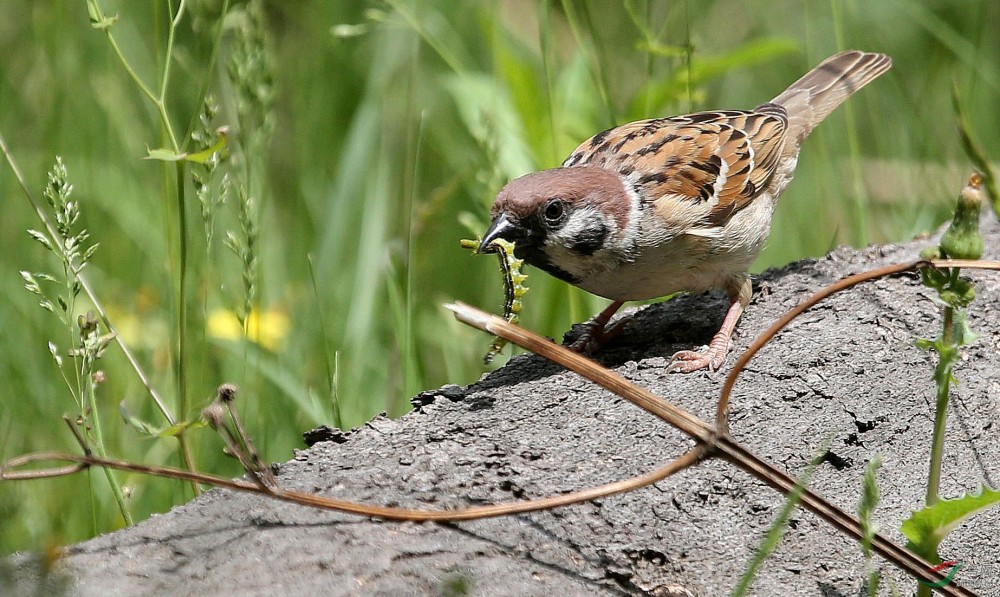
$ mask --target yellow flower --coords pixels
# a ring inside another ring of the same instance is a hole
[[[253,310],[247,318],[247,329],[246,338],[267,349],[273,351],[277,351],[288,332],[290,325],[289,318],[284,311],[272,307],[263,311]],[[233,311],[225,309],[214,309],[209,314],[207,322],[207,332],[209,337],[228,340],[238,340],[245,337],[237,316]]]

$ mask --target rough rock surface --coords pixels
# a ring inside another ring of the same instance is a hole
[[[645,489],[552,511],[455,524],[385,522],[280,503],[258,496],[218,490],[136,526],[70,547],[59,568],[72,578],[71,594],[106,597],[118,595],[400,595],[423,594],[522,595],[725,595],[733,589],[783,502],[782,496],[727,463],[710,461]],[[536,356],[524,354],[466,389],[450,386],[415,397],[416,410],[396,421],[377,418],[352,433],[314,445],[279,467],[281,484],[340,498],[411,507],[450,508],[546,496],[626,478],[652,469],[688,448],[689,440],[653,416]],[[901,544],[900,524],[923,499],[934,405],[933,357],[915,347],[915,338],[936,336],[941,319],[929,293],[912,274],[874,282],[837,296],[806,313],[755,359],[735,389],[731,427],[734,436],[761,456],[798,476],[826,444],[830,451],[811,482],[819,493],[848,511],[856,511],[865,464],[878,453],[885,462],[879,474],[882,502],[875,516],[883,532]],[[979,296],[969,321],[982,336],[964,351],[950,415],[941,495],[950,496],[1000,482],[1000,275],[977,273]],[[672,352],[705,343],[721,321],[725,305],[719,296],[684,297],[638,310],[626,334],[599,354],[601,362],[701,417],[710,418],[732,355],[721,373],[669,376],[664,369]],[[861,548],[809,512],[795,511],[786,535],[757,578],[751,594],[844,597],[862,594],[865,571]],[[835,251],[824,259],[804,261],[760,276],[755,298],[738,329],[737,352],[800,299],[834,280],[883,264],[913,259],[928,240],[906,245]],[[940,552],[963,563],[957,579],[983,595],[1000,595],[1000,512],[995,508],[954,530]],[[883,595],[893,582],[902,594],[912,594],[914,583],[882,560],[874,560],[884,573]],[[1000,259],[1000,225],[987,224],[987,258]],[[14,592],[32,592],[32,576],[25,572]],[[30,556],[10,560],[28,570]]]

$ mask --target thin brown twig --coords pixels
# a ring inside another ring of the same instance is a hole
[[[675,426],[704,444],[707,458],[717,453],[730,462],[787,495],[795,488],[795,480],[746,449],[726,433],[718,433],[708,424],[630,382],[620,375],[564,347],[488,313],[461,303],[446,305],[464,323],[496,335],[522,347],[537,353],[573,371],[669,422],[676,420],[683,424]],[[877,532],[872,539],[872,548],[887,560],[917,579],[933,582],[940,580],[940,574],[932,570],[930,564],[911,551],[895,544]],[[862,535],[861,523],[853,516],[838,508],[806,487],[801,497],[803,506],[850,536],[859,539]],[[954,582],[939,589],[944,595],[972,597],[976,594]]]
[[[557,496],[517,502],[511,502],[453,510],[424,510],[381,506],[331,498],[311,493],[267,487],[260,483],[228,478],[166,466],[148,465],[113,459],[64,453],[32,453],[9,459],[0,470],[0,480],[24,480],[56,477],[77,472],[95,466],[181,480],[266,495],[301,505],[390,520],[451,522],[480,519],[550,509],[579,503],[630,491],[650,485],[666,478],[699,462],[706,455],[701,445],[692,448],[668,464],[639,476]],[[35,462],[75,462],[72,466],[26,471],[13,470]]]
[[[599,365],[592,360],[525,329],[500,318],[458,301],[444,306],[454,313],[458,320],[471,326],[498,335],[508,341],[551,360],[576,372],[587,371],[582,375],[659,417],[696,440],[708,444],[716,432],[711,425],[685,410],[674,405],[646,389],[633,384],[621,376]],[[502,334],[494,331],[502,328]]]
[[[749,451],[724,431],[720,431],[693,415],[582,356],[506,321],[474,308],[459,303],[448,306],[459,320],[538,353],[580,374],[663,419],[694,438],[699,444],[670,463],[644,475],[556,497],[448,511],[417,510],[369,505],[266,486],[256,475],[253,483],[167,467],[144,465],[93,456],[52,453],[30,454],[12,459],[0,467],[0,479],[34,479],[71,474],[92,466],[100,466],[265,494],[298,504],[393,520],[442,521],[467,520],[554,508],[636,489],[656,482],[716,454],[785,494],[795,489],[795,480]],[[793,309],[758,338],[737,362],[725,386],[723,398],[727,400],[740,368],[793,318],[830,295],[868,280],[929,266],[1000,270],[1000,262],[959,260],[929,260],[889,266],[847,278],[820,291]],[[915,578],[935,582],[938,576],[922,558],[876,534],[871,541],[874,550]],[[849,536],[859,539],[862,533],[859,521],[805,487],[801,504]],[[68,461],[77,463],[71,466],[32,471],[10,470],[39,461]],[[939,589],[946,595],[974,597],[974,593],[954,582]],[[718,422],[725,424],[724,415]]]
[[[949,268],[950,267],[1000,271],[1000,262],[981,260],[954,260],[936,259],[934,260],[920,260],[896,264],[870,270],[850,276],[823,288],[798,304],[787,312],[754,340],[751,344],[737,359],[725,380],[717,407],[716,423],[721,433],[728,433],[728,411],[731,394],[736,381],[752,358],[784,328],[805,311],[832,295],[866,282],[909,271],[915,271],[925,267]]]
[[[67,415],[63,415],[63,419],[69,429],[86,455],[90,455],[92,452],[86,440],[80,432],[76,425]]]
[[[92,465],[88,463],[78,463],[61,467],[55,467],[37,470],[19,471],[10,471],[9,468],[14,468],[9,464],[18,459],[16,458],[5,463],[0,470],[0,480],[9,480],[13,481],[47,479],[73,474],[85,470]],[[32,453],[24,456],[64,456],[64,454],[52,453]],[[78,458],[92,458],[92,456],[81,456],[73,455]],[[65,458],[58,458],[52,460],[68,460]]]

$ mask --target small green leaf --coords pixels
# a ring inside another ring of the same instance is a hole
[[[156,160],[168,162],[175,162],[183,160],[188,156],[184,153],[178,153],[168,148],[150,149],[147,148],[147,155],[145,159]]]
[[[218,140],[210,147],[204,150],[191,154],[187,154],[183,156],[185,160],[196,163],[203,164],[210,160],[215,154],[222,151],[227,146],[227,130],[224,126],[217,130]]]
[[[187,430],[201,428],[207,426],[207,422],[203,420],[195,420],[193,421],[185,421],[169,426],[155,435],[158,437],[176,437]]]
[[[872,541],[878,530],[878,526],[873,520],[873,515],[880,499],[877,477],[877,473],[882,463],[881,457],[877,454],[870,461],[866,467],[863,479],[863,492],[858,511],[862,529],[862,548],[866,558],[870,558],[872,551]]]
[[[119,412],[125,423],[129,425],[142,434],[151,437],[157,437],[163,430],[130,414],[127,409],[123,400],[119,405]]]
[[[984,486],[976,493],[970,493],[955,499],[943,500],[915,512],[902,524],[901,531],[909,540],[907,547],[931,562],[936,564],[941,560],[936,549],[950,531],[967,519],[992,506],[1000,503],[1000,492]]]
[[[118,20],[118,16],[109,17],[105,17],[97,4],[96,0],[88,0],[87,5],[89,18],[91,25],[94,29],[104,30],[110,27]]]
[[[972,330],[968,324],[968,319],[965,310],[956,310],[953,325],[953,334],[954,342],[959,346],[971,344],[981,336]]]

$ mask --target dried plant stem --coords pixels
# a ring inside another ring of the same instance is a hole
[[[925,267],[950,268],[954,267],[985,270],[1000,271],[1000,262],[983,260],[964,260],[932,259],[895,264],[849,276],[818,291],[792,308],[753,341],[746,351],[738,357],[724,383],[717,408],[716,420],[721,432],[728,432],[728,408],[731,394],[736,381],[750,360],[775,336],[800,314],[832,295],[862,283],[909,271],[915,271]]]
[[[512,502],[454,510],[422,510],[381,506],[331,498],[315,494],[271,487],[261,483],[221,477],[209,474],[164,466],[147,465],[89,455],[62,453],[33,453],[11,459],[0,467],[0,480],[26,480],[48,478],[76,473],[94,466],[181,480],[267,495],[286,501],[306,506],[380,518],[387,520],[455,522],[544,510],[575,504],[630,491],[653,484],[695,464],[704,457],[704,449],[696,446],[669,463],[643,475],[557,496],[517,502]],[[38,462],[73,462],[70,466],[38,470],[18,471],[14,469]]]
[[[495,316],[461,303],[446,305],[464,323],[501,337],[526,349],[541,355],[573,371],[654,414],[690,435],[704,445],[707,457],[718,455],[786,495],[796,490],[796,480],[753,454],[725,432],[715,430],[707,423],[630,382],[623,377],[564,347]],[[939,580],[938,574],[930,569],[930,564],[913,552],[893,543],[876,532],[871,538],[873,550],[915,578],[932,582]],[[801,498],[802,505],[841,531],[859,541],[865,536],[858,519],[838,508],[809,489],[803,488]],[[971,596],[975,594],[955,583],[941,588],[943,594]],[[888,270],[884,275],[889,275],[899,268],[903,271],[912,268],[914,264],[905,264],[874,271]],[[984,262],[987,269],[1000,269],[1000,262]]]
[[[471,326],[497,335],[510,342],[536,353],[578,373],[657,416],[698,441],[709,443],[715,431],[713,427],[687,411],[672,404],[649,391],[633,384],[620,375],[600,366],[590,359],[496,316],[459,302],[444,306],[454,313],[458,320]]]

